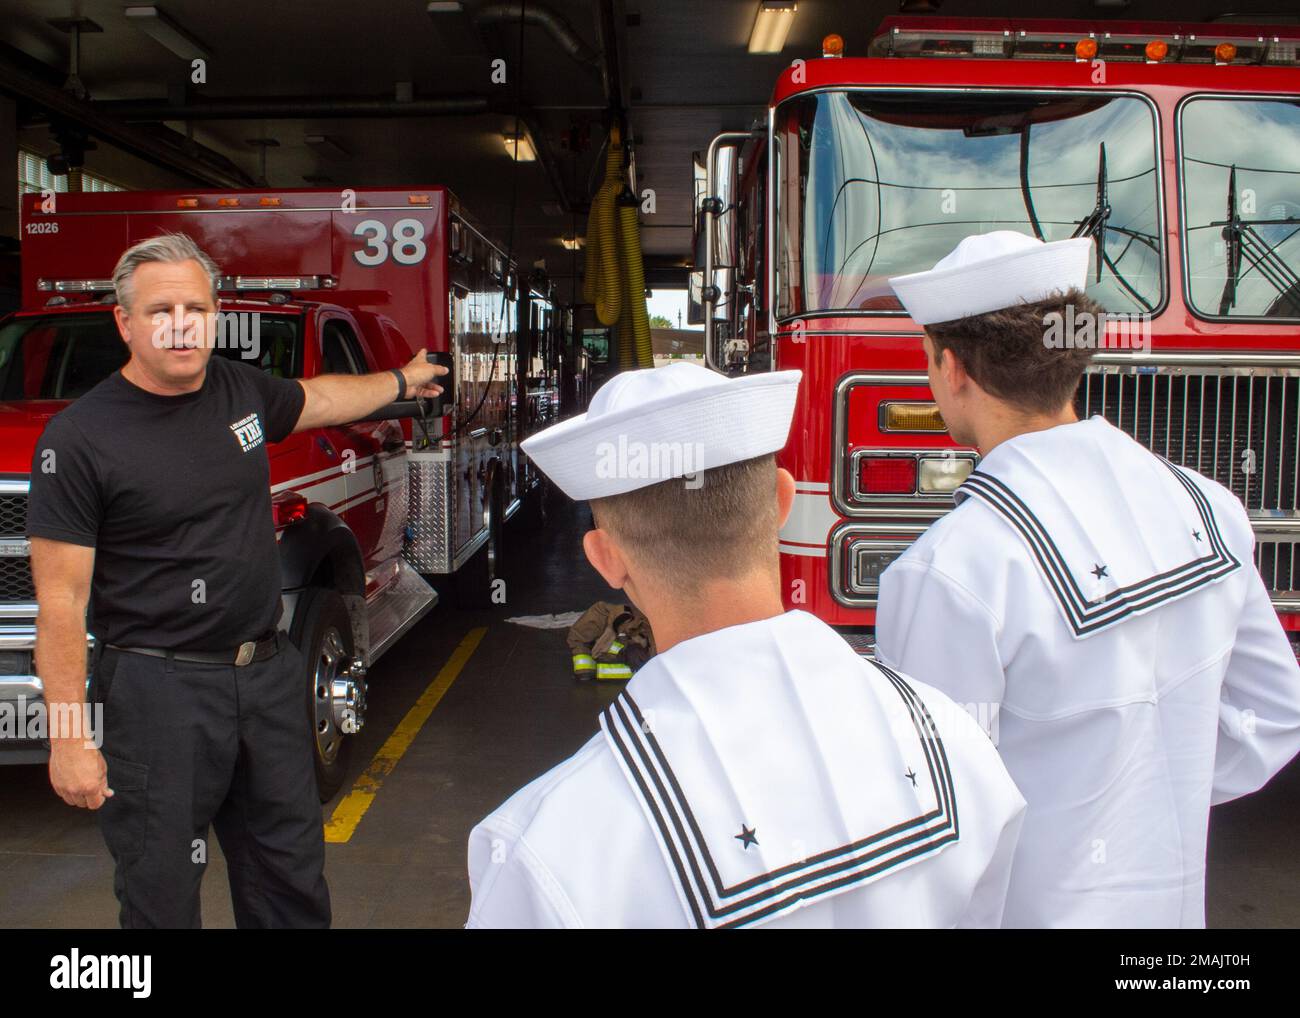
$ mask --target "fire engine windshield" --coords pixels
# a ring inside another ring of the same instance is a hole
[[[74,399],[88,391],[127,361],[127,349],[119,336],[109,307],[91,312],[14,317],[0,325],[0,401],[51,399]],[[261,314],[255,336],[247,330],[241,334],[242,345],[233,343],[215,347],[214,354],[245,360],[281,377],[299,377],[302,371],[298,316]]]
[[[1153,106],[1132,95],[961,91],[828,91],[795,98],[777,109],[776,132],[780,168],[777,313],[783,316],[819,311],[900,311],[886,280],[890,277],[929,269],[968,235],[1000,229],[1020,231],[1050,241],[1086,235],[1095,241],[1088,279],[1088,293],[1113,312],[1152,312],[1163,303],[1159,181]]]
[[[1208,97],[1189,100],[1180,117],[1185,267],[1189,303],[1197,313],[1207,317],[1300,319],[1300,103],[1295,100]]]

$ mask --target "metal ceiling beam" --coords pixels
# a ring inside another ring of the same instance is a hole
[[[466,95],[400,101],[391,97],[262,97],[191,100],[179,104],[164,100],[113,100],[94,104],[94,108],[122,120],[136,122],[159,122],[169,120],[218,120],[359,118],[380,119],[404,117],[465,116],[492,114],[516,116],[512,103],[480,96]],[[572,204],[542,126],[534,111],[524,108],[517,114],[532,138],[538,161],[565,212],[572,212]]]
[[[47,84],[6,59],[0,57],[0,90],[41,107],[53,118],[77,124],[90,134],[136,156],[202,183],[217,187],[242,188],[252,185],[251,178],[230,167],[219,167],[203,158],[204,149],[196,144],[193,152],[186,152],[149,132],[140,130],[106,115],[94,107],[57,87]]]
[[[537,158],[565,214],[571,214],[574,209],[574,202],[569,194],[542,126],[531,110],[523,110],[518,112],[519,119],[526,127],[533,141]]]
[[[282,119],[347,118],[383,118],[471,115],[509,111],[503,106],[497,106],[485,96],[463,95],[420,98],[402,101],[392,97],[337,96],[331,97],[305,96],[191,99],[176,104],[166,99],[148,100],[108,100],[94,103],[94,108],[125,121]]]

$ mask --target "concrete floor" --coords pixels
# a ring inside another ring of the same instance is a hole
[[[545,542],[507,528],[511,564],[506,606],[478,613],[439,605],[371,670],[369,719],[354,751],[352,771],[360,773],[472,627],[487,626],[486,635],[382,787],[348,843],[327,845],[327,874],[337,927],[455,927],[464,923],[470,901],[465,868],[467,834],[473,825],[519,787],[580,747],[596,730],[598,713],[622,684],[577,683],[571,677],[563,630],[536,630],[505,622],[508,616],[583,609],[597,599],[617,598],[584,562],[578,539],[590,520],[585,511],[557,498],[553,528]],[[91,815],[64,805],[49,788],[45,767],[0,767],[0,927],[111,928],[118,922],[110,859]],[[1300,914],[1300,765],[1293,765],[1260,794],[1214,810],[1210,835],[1207,916],[1211,927],[1298,927]],[[204,925],[233,927],[224,865],[215,838],[203,892]],[[324,809],[328,818],[348,787]]]

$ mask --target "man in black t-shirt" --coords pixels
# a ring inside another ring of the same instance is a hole
[[[116,323],[129,351],[128,364],[50,420],[33,457],[27,530],[39,607],[36,661],[51,719],[84,702],[87,609],[100,652],[92,677],[92,699],[103,704],[102,752],[76,733],[50,730],[50,779],[55,791],[71,805],[97,810],[114,863],[122,926],[200,926],[199,897],[209,825],[214,825],[228,863],[236,920],[241,927],[328,926],[331,912],[323,873],[324,847],[300,655],[278,630],[280,583],[265,446],[295,431],[355,421],[404,394],[437,395],[434,378],[447,370],[427,363],[423,351],[399,371],[357,376],[328,375],[300,381],[275,378],[246,363],[211,357],[218,268],[187,236],[167,233],[129,248],[115,267]]]

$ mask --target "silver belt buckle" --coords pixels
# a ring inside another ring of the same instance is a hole
[[[235,661],[235,665],[240,667],[248,665],[252,661],[255,651],[256,645],[256,641],[247,641],[240,645]]]

